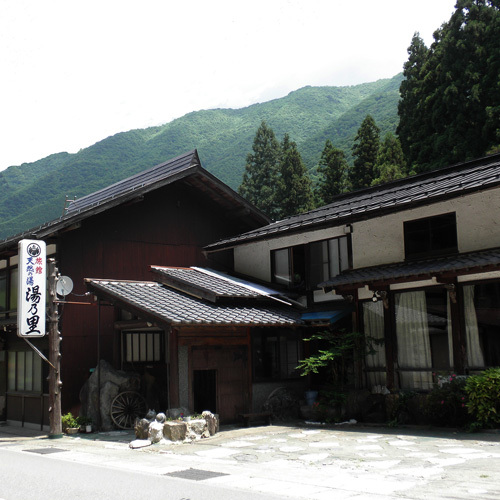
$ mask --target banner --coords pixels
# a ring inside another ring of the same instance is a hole
[[[31,338],[34,337],[41,337],[45,336],[46,316],[46,245],[44,241],[32,240],[21,240],[18,245],[19,265],[18,310],[18,336]]]

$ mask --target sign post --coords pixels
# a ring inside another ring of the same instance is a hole
[[[48,268],[49,312],[49,362],[50,366],[49,371],[49,404],[50,438],[57,438],[62,436],[61,390],[62,384],[60,377],[60,359],[61,361],[60,346],[61,338],[58,328],[59,318],[56,292],[56,288],[58,277],[58,271],[55,263],[55,259],[49,259],[48,264]]]
[[[59,322],[56,289],[58,274],[54,259],[46,260],[46,246],[44,241],[36,240],[21,240],[18,245],[19,263],[18,310],[18,322],[17,335],[25,340],[49,365],[49,411],[50,431],[49,438],[62,437],[61,405],[60,355],[60,335],[58,329]],[[47,289],[49,296],[48,304],[49,308],[48,326],[49,356],[48,360],[35,346],[30,343],[30,339],[44,337],[46,333],[46,321]],[[48,283],[47,280],[47,265],[48,267]]]

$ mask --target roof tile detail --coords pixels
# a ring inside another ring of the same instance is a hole
[[[155,282],[119,281],[111,281],[86,279],[87,285],[98,295],[124,302],[135,308],[139,309],[161,321],[176,325],[217,325],[240,326],[290,326],[301,324],[300,314],[291,308],[251,307],[240,307],[220,306],[191,297]]]
[[[456,256],[443,257],[424,260],[404,262],[349,270],[320,284],[319,288],[332,289],[339,287],[354,286],[358,287],[374,282],[388,282],[405,278],[414,280],[424,277],[446,273],[480,272],[482,268],[500,267],[500,248],[496,248],[482,251],[466,253]]]

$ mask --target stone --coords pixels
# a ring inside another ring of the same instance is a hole
[[[138,439],[129,443],[129,447],[132,449],[138,449],[150,446],[151,444],[152,443],[148,440],[150,439]]]
[[[187,433],[187,425],[185,422],[177,421],[168,421],[163,424],[163,435],[165,439],[172,441],[184,441],[186,437]]]
[[[190,430],[199,437],[203,434],[206,429],[207,431],[207,423],[205,419],[194,419],[196,420],[191,420],[189,424]]]
[[[163,438],[163,432],[164,424],[155,421],[149,424],[148,437],[151,443],[156,443],[160,442]]]
[[[205,420],[207,424],[207,429],[208,431],[210,436],[212,436],[218,432],[218,418],[213,414],[209,411],[203,411],[202,416]]]
[[[145,418],[141,419],[136,419],[134,427],[135,434],[136,438],[140,440],[144,440],[148,439],[149,435],[148,433],[149,429],[150,421]]]
[[[158,413],[156,416],[156,421],[160,423],[164,423],[166,420],[166,415],[163,413]]]
[[[273,419],[282,420],[289,420],[298,418],[300,408],[299,399],[290,391],[283,387],[274,390],[268,397],[263,406],[262,410],[271,412]]]
[[[155,411],[156,410],[149,409],[145,417],[149,422],[151,422],[155,420],[157,415]]]
[[[101,431],[109,431],[114,429],[114,424],[111,418],[110,413],[111,405],[114,398],[120,393],[126,391],[138,392],[140,385],[140,376],[135,373],[129,373],[119,370],[115,370],[106,360],[101,360],[98,366],[90,376],[83,386],[80,392],[81,410],[80,415],[89,417],[95,424],[100,425]],[[100,390],[97,384],[100,378]]]

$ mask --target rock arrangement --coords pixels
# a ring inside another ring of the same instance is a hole
[[[110,414],[111,406],[113,399],[120,393],[125,391],[138,392],[140,387],[140,378],[138,374],[114,369],[109,362],[102,360],[85,383],[80,392],[81,409],[80,416],[88,417],[93,423],[100,422],[101,431],[112,431],[115,427]]]
[[[218,432],[219,426],[218,415],[214,415],[209,411],[203,411],[201,418],[181,417],[181,415],[187,415],[180,409],[175,410],[169,410],[169,415],[179,415],[176,417],[168,416],[164,413],[157,414],[153,411],[148,412],[145,418],[136,420],[134,428],[135,434],[137,439],[130,444],[130,448],[137,448],[147,446],[151,444],[165,444],[190,442],[212,436]]]

